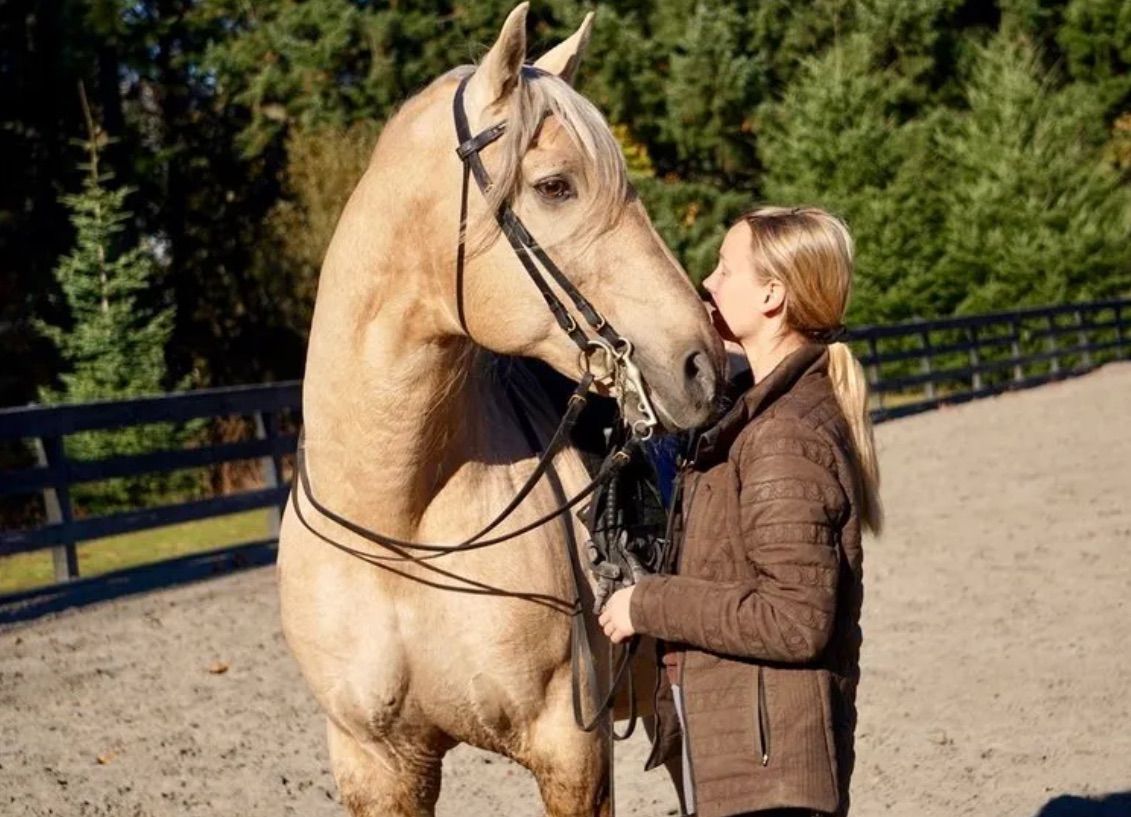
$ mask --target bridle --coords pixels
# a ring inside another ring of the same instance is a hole
[[[579,379],[555,432],[545,446],[539,442],[512,393],[522,429],[534,451],[543,450],[535,468],[509,504],[486,526],[459,542],[446,544],[406,541],[368,529],[325,506],[314,495],[306,462],[304,436],[300,430],[296,456],[296,476],[292,483],[292,504],[301,523],[323,541],[350,555],[390,570],[386,562],[411,562],[439,574],[465,582],[471,589],[423,582],[460,592],[489,593],[496,590],[424,564],[452,553],[488,547],[513,539],[558,518],[616,478],[617,472],[631,461],[634,451],[652,435],[659,424],[640,371],[633,359],[633,344],[619,333],[572,283],[531,234],[507,202],[494,214],[500,228],[560,327],[579,349]],[[597,382],[615,393],[627,438],[605,457],[589,484],[567,501],[551,466],[554,457],[569,440],[569,436],[587,402],[589,390]],[[472,136],[463,100],[470,75],[461,80],[453,100],[453,114],[463,172],[456,265],[456,296],[458,321],[469,337],[463,295],[470,177],[474,177],[484,195],[492,185],[479,153],[505,133],[505,122],[497,123]],[[576,550],[569,547],[575,590],[571,660],[573,667],[574,715],[578,725],[587,732],[596,728],[611,705],[636,647],[636,638],[623,651],[607,695],[589,722],[583,718],[580,700],[580,674],[585,663],[591,689],[596,689],[595,666],[582,614]],[[503,535],[488,536],[510,517],[543,478],[548,476],[561,500],[557,507],[533,521]],[[347,546],[315,530],[302,513],[299,501],[299,489],[313,508],[337,525],[390,552],[378,555]],[[547,281],[539,265],[568,297],[595,336],[589,337]],[[615,739],[628,738],[635,724],[635,696],[629,683],[631,724],[623,735],[612,734]],[[626,418],[625,406],[631,398],[640,417],[630,423]],[[525,65],[522,71],[538,75],[538,69]],[[416,578],[410,574],[395,570],[399,575]]]
[[[640,372],[632,358],[634,348],[584,296],[537,242],[508,203],[504,202],[495,214],[496,221],[560,327],[579,349],[579,368],[583,374],[594,371],[594,361],[599,362],[604,376],[609,377],[622,409],[629,393],[635,397],[641,418],[633,423],[633,432],[642,439],[650,437],[658,423]],[[461,80],[453,100],[453,116],[459,144],[456,151],[463,164],[459,236],[456,265],[456,296],[458,320],[470,337],[464,310],[463,284],[466,255],[466,233],[470,176],[474,177],[482,193],[486,195],[492,184],[479,153],[503,135],[506,127],[505,122],[495,124],[472,136],[464,103],[465,89],[470,79],[470,75]],[[561,301],[539,269],[539,264],[568,297],[578,312],[597,336],[592,339],[582,330],[568,308]],[[522,70],[532,76],[542,73],[532,66],[524,66]]]

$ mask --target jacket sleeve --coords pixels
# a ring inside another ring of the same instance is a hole
[[[819,434],[796,419],[768,419],[743,443],[738,455],[740,540],[732,550],[743,553],[747,562],[738,573],[750,579],[722,582],[684,576],[650,576],[638,583],[631,599],[630,617],[637,632],[726,655],[792,663],[808,662],[818,657],[828,643],[834,623],[840,556],[837,536],[850,507],[836,474],[833,452]]]

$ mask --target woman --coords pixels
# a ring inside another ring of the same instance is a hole
[[[649,769],[683,750],[686,809],[700,816],[846,814],[852,767],[862,588],[861,529],[879,532],[882,522],[878,475],[863,372],[846,344],[837,343],[851,287],[853,243],[845,224],[819,208],[766,208],[748,213],[726,235],[715,272],[703,283],[714,304],[718,331],[743,349],[756,382],[713,427],[701,434],[679,474],[679,561],[676,575],[655,575],[613,595],[599,620],[614,643],[638,633],[661,639],[665,669],[657,697],[657,733]]]

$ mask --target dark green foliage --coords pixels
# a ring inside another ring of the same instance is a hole
[[[957,116],[939,142],[952,176],[938,194],[947,214],[945,255],[934,274],[963,283],[955,298],[941,304],[948,312],[975,313],[1010,305],[1036,305],[1122,294],[1131,283],[1131,192],[1099,157],[1102,103],[1088,86],[1078,83],[1056,88],[1038,66],[1033,50],[1002,35],[979,50],[967,93],[968,109]]]
[[[144,247],[123,245],[124,226],[131,220],[126,202],[130,189],[112,186],[112,174],[100,170],[99,158],[106,141],[101,131],[93,131],[86,144],[89,160],[81,193],[62,197],[70,213],[76,237],[74,248],[60,260],[55,272],[69,319],[64,326],[41,323],[40,328],[55,344],[65,365],[61,389],[42,389],[44,402],[83,402],[163,393],[168,387],[164,350],[171,333],[174,309],[171,305],[155,311],[142,307],[141,296],[159,283],[158,268],[151,254]],[[186,489],[192,482],[176,476],[114,479],[73,488],[72,497],[79,512],[107,512],[146,505],[172,491]],[[67,456],[87,460],[180,447],[182,435],[165,423],[112,431],[75,434],[67,438]]]
[[[578,83],[611,122],[631,162],[634,180],[661,233],[697,280],[710,270],[722,232],[739,212],[758,202],[822,204],[845,216],[858,238],[859,272],[852,322],[885,321],[1128,292],[1127,188],[1131,165],[1131,7],[1122,0],[836,0],[739,2],[735,0],[614,0],[597,4],[596,28]],[[162,268],[177,307],[166,355],[175,380],[218,385],[299,376],[318,259],[365,144],[403,101],[443,71],[483,56],[515,0],[369,2],[365,0],[71,0],[57,4],[15,0],[0,11],[4,82],[0,90],[0,146],[6,158],[0,219],[0,343],[18,352],[0,373],[0,402],[28,400],[64,366],[30,330],[29,314],[61,326],[67,317],[50,272],[76,237],[58,197],[81,184],[66,138],[82,129],[74,87],[82,78],[105,127],[118,140],[104,154],[120,185],[137,189],[118,235],[124,246],[161,246]],[[530,52],[533,57],[572,32],[590,6],[567,0],[537,0],[530,10]],[[136,293],[140,306],[158,311],[165,305],[147,291]]]
[[[933,270],[942,251],[938,230],[943,218],[936,194],[946,175],[935,152],[932,135],[939,125],[937,114],[902,122],[897,115],[910,83],[891,70],[872,68],[873,42],[858,33],[806,64],[791,84],[784,99],[770,109],[762,151],[766,167],[763,188],[766,201],[820,204],[845,219],[857,237],[858,273],[850,318],[855,322],[875,323],[904,319],[917,314],[929,314],[938,295]]]
[[[1131,105],[1131,5],[1123,0],[1072,0],[1064,11],[1064,21],[1056,36],[1057,43],[1062,50],[1069,75],[1076,80],[1088,84],[1101,98],[1108,114],[1126,112]]]

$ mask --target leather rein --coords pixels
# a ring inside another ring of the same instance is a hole
[[[537,439],[514,393],[508,390],[525,436],[534,452],[542,451],[535,468],[510,502],[483,528],[459,542],[442,544],[407,541],[371,530],[335,512],[315,498],[306,461],[304,435],[300,430],[296,454],[296,478],[292,480],[292,503],[299,521],[320,539],[350,555],[385,568],[388,562],[424,563],[456,552],[491,547],[529,532],[562,516],[615,478],[620,469],[630,462],[634,450],[654,433],[658,420],[646,392],[642,376],[632,359],[633,345],[613,328],[542,249],[506,201],[495,214],[496,221],[557,322],[579,350],[579,379],[555,432],[545,446]],[[595,381],[614,389],[622,419],[626,400],[633,396],[640,418],[630,423],[626,421],[627,439],[607,455],[588,484],[567,500],[552,467],[553,457],[566,445]],[[453,114],[463,172],[456,267],[457,314],[461,326],[470,338],[464,312],[463,289],[470,177],[485,195],[492,183],[479,154],[505,133],[505,122],[497,123],[472,136],[463,101],[470,75],[461,80],[453,100]],[[590,689],[597,690],[596,668],[582,611],[579,575],[581,568],[574,548],[569,548],[573,529],[565,516],[566,537],[576,598],[570,610],[572,618],[571,658],[574,719],[579,727],[588,732],[598,728],[626,674],[639,639],[634,637],[624,648],[605,699],[587,722],[582,713],[580,675],[585,670]],[[504,535],[488,535],[509,518],[544,477],[550,480],[560,501],[555,509]],[[363,539],[391,552],[387,555],[372,554],[340,543],[314,529],[300,510],[299,491],[319,514]],[[486,594],[494,589],[431,567],[433,571],[472,585],[468,588],[432,583],[400,571],[393,572],[444,589]],[[541,272],[539,264],[566,295],[596,336],[592,338],[582,329]],[[636,722],[636,700],[629,674],[630,724],[623,735],[611,730],[614,740],[630,737]],[[523,71],[538,72],[528,65]],[[525,596],[545,603],[547,599]]]

